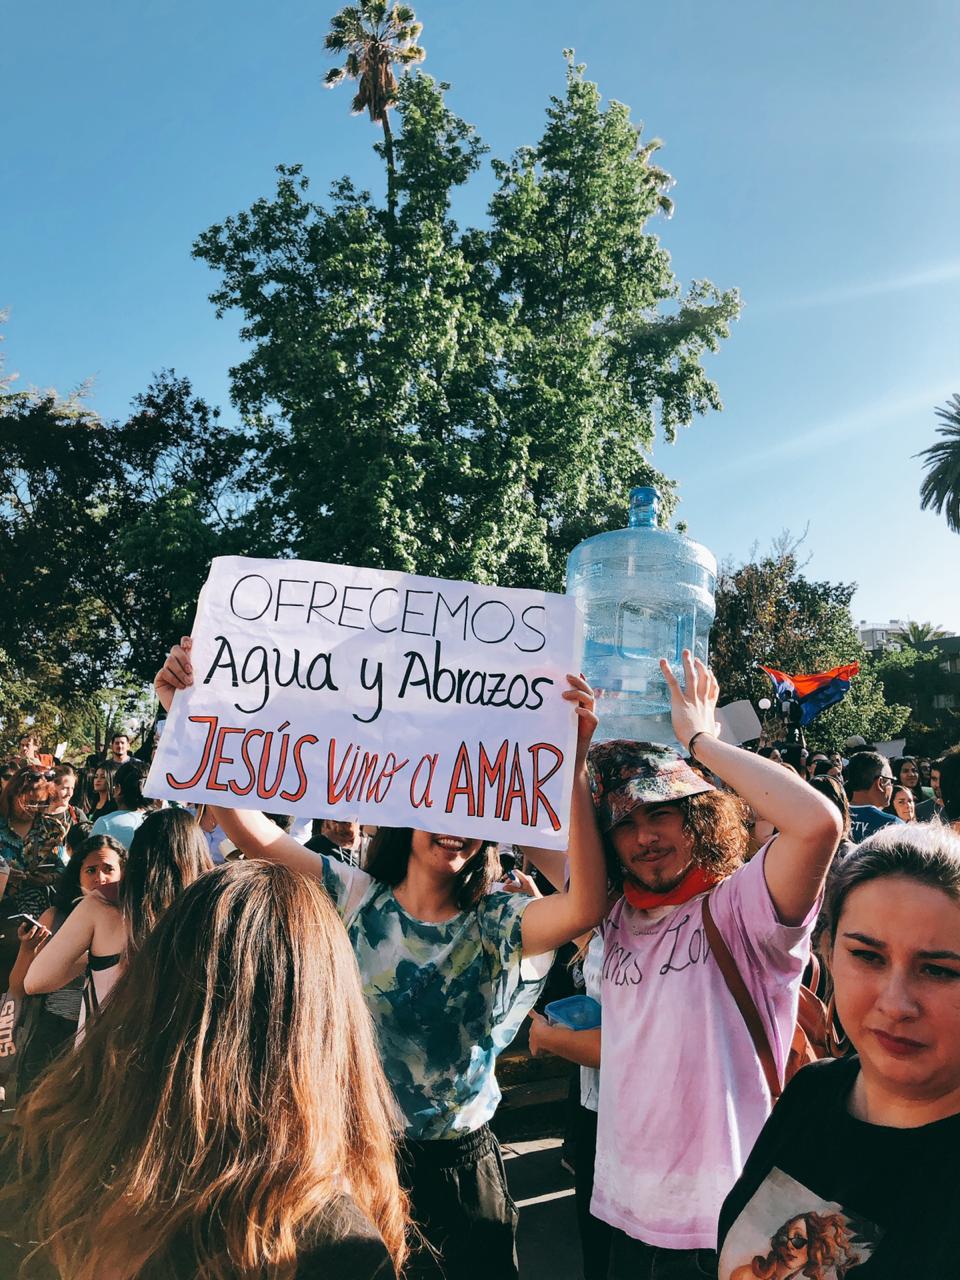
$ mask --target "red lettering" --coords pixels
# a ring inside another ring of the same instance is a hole
[[[488,784],[497,786],[496,800],[494,811],[498,818],[503,808],[506,780],[506,765],[508,741],[504,739],[493,763],[489,759],[484,744],[479,744],[479,771],[477,808],[479,817],[485,816],[485,789]]]
[[[521,808],[521,821],[523,825],[528,825],[528,808],[526,795],[525,782],[520,759],[519,747],[515,745],[511,767],[509,785],[504,800],[502,812],[496,815],[509,823],[512,806],[515,800],[519,800]]]
[[[456,757],[446,800],[445,811],[448,814],[452,812],[458,796],[465,796],[467,800],[467,810],[468,816],[476,816],[476,805],[472,772],[466,743],[462,741]],[[462,773],[464,777],[464,782],[459,781]]]
[[[185,781],[178,781],[169,771],[166,775],[166,781],[171,788],[183,790],[196,786],[206,770],[209,760],[213,741],[216,733],[219,718],[215,716],[190,716],[188,719],[190,723],[199,723],[208,725],[207,736],[200,764],[195,774],[189,779]]]
[[[415,768],[411,781],[409,795],[411,804],[416,808],[425,807],[429,808],[433,805],[431,790],[439,754],[435,753],[430,755],[424,755]],[[427,781],[419,802],[415,797],[415,789],[421,769],[425,765],[429,766]]]
[[[305,735],[296,741],[293,748],[293,756],[298,778],[298,786],[296,792],[280,791],[281,798],[292,803],[301,799],[306,791],[308,783],[302,760],[302,750],[307,745],[313,745],[318,742],[318,738],[312,735]]]
[[[542,742],[531,745],[528,749],[533,758],[532,809],[531,826],[537,827],[539,806],[543,804],[553,831],[558,831],[563,825],[542,789],[563,765],[564,754],[554,745]],[[539,773],[539,756],[541,752],[551,752],[555,760],[549,771],[541,777]]]
[[[221,727],[218,732],[209,775],[206,785],[209,790],[224,792],[228,790],[228,785],[219,782],[217,774],[221,765],[234,763],[234,759],[223,755],[224,743],[228,734],[245,733],[242,728]]]
[[[244,796],[250,793],[255,785],[256,773],[254,765],[250,757],[249,749],[252,741],[257,738],[264,736],[264,731],[260,729],[254,729],[246,732],[241,745],[241,754],[242,760],[248,771],[248,782],[242,787],[232,780],[228,783],[230,789],[235,795]]]

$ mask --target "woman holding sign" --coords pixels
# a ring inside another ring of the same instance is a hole
[[[582,678],[568,677],[570,688],[561,695],[575,706],[579,727],[570,833],[569,884],[566,891],[542,899],[490,891],[498,870],[496,844],[449,834],[382,827],[370,849],[367,872],[328,859],[299,845],[261,813],[218,808],[217,818],[230,839],[249,856],[279,863],[321,879],[347,927],[377,1030],[384,1069],[405,1118],[404,1170],[411,1196],[413,1217],[440,1256],[442,1268],[424,1252],[414,1261],[409,1276],[455,1279],[517,1276],[515,1237],[517,1211],[508,1193],[499,1145],[487,1126],[501,1097],[494,1074],[496,1055],[511,1042],[540,991],[554,949],[598,924],[607,907],[605,859],[593,815],[585,758],[596,724],[591,691]],[[168,710],[175,692],[193,683],[189,638],[171,652],[155,683],[160,701]]]

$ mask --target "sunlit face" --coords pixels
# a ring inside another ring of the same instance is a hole
[[[784,1238],[784,1261],[793,1269],[806,1265],[808,1258],[808,1242],[807,1225],[805,1219],[801,1217],[794,1220],[788,1225]]]
[[[892,802],[892,806],[896,815],[906,822],[914,822],[916,815],[916,805],[914,795],[909,791],[902,788],[895,793]]]
[[[102,849],[88,855],[82,862],[80,872],[80,891],[85,895],[101,889],[104,885],[120,882],[123,874],[119,859],[116,853],[108,849]]]
[[[77,780],[75,774],[65,774],[62,778],[55,782],[55,786],[57,794],[56,799],[64,806],[69,804],[73,796]]]
[[[26,736],[20,740],[19,748],[21,755],[31,759],[36,755],[37,745],[37,739],[31,736]]]
[[[899,875],[872,880],[853,889],[846,898],[833,947],[831,965],[840,1020],[860,1056],[865,1079],[881,1085],[887,1091],[905,1098],[932,1101],[960,1088],[960,905],[944,892]]]
[[[781,764],[782,762],[782,756],[778,749],[773,749],[768,756],[769,760],[774,763]]]
[[[118,735],[113,738],[111,742],[111,750],[114,757],[118,759],[124,759],[128,756],[129,750],[129,739],[124,735]]]
[[[625,876],[644,888],[656,893],[666,893],[676,886],[690,868],[694,850],[693,837],[685,830],[682,810],[674,803],[639,805],[621,822],[611,830],[610,837],[622,865]]]
[[[411,840],[411,860],[415,860],[426,870],[447,876],[456,875],[479,850],[483,841],[463,837],[430,833],[414,829]]]
[[[94,791],[98,794],[102,794],[108,791],[108,786],[106,773],[104,769],[98,768],[94,774],[92,785]]]
[[[907,761],[901,767],[899,777],[901,784],[907,787],[914,788],[919,782],[919,771],[917,765],[911,761]]]

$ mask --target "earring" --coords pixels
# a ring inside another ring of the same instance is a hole
[[[841,1058],[847,1056],[850,1050],[850,1042],[848,1037],[844,1034],[842,1038],[837,1035],[836,1026],[835,993],[831,992],[825,1011],[825,1031],[824,1042],[829,1056],[833,1058]]]

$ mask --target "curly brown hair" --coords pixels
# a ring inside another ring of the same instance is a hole
[[[683,817],[683,829],[692,837],[694,863],[719,879],[726,878],[745,861],[749,843],[748,808],[738,795],[728,791],[717,789],[662,804],[678,808]],[[603,838],[610,892],[620,893],[623,882],[623,869],[609,832]]]

